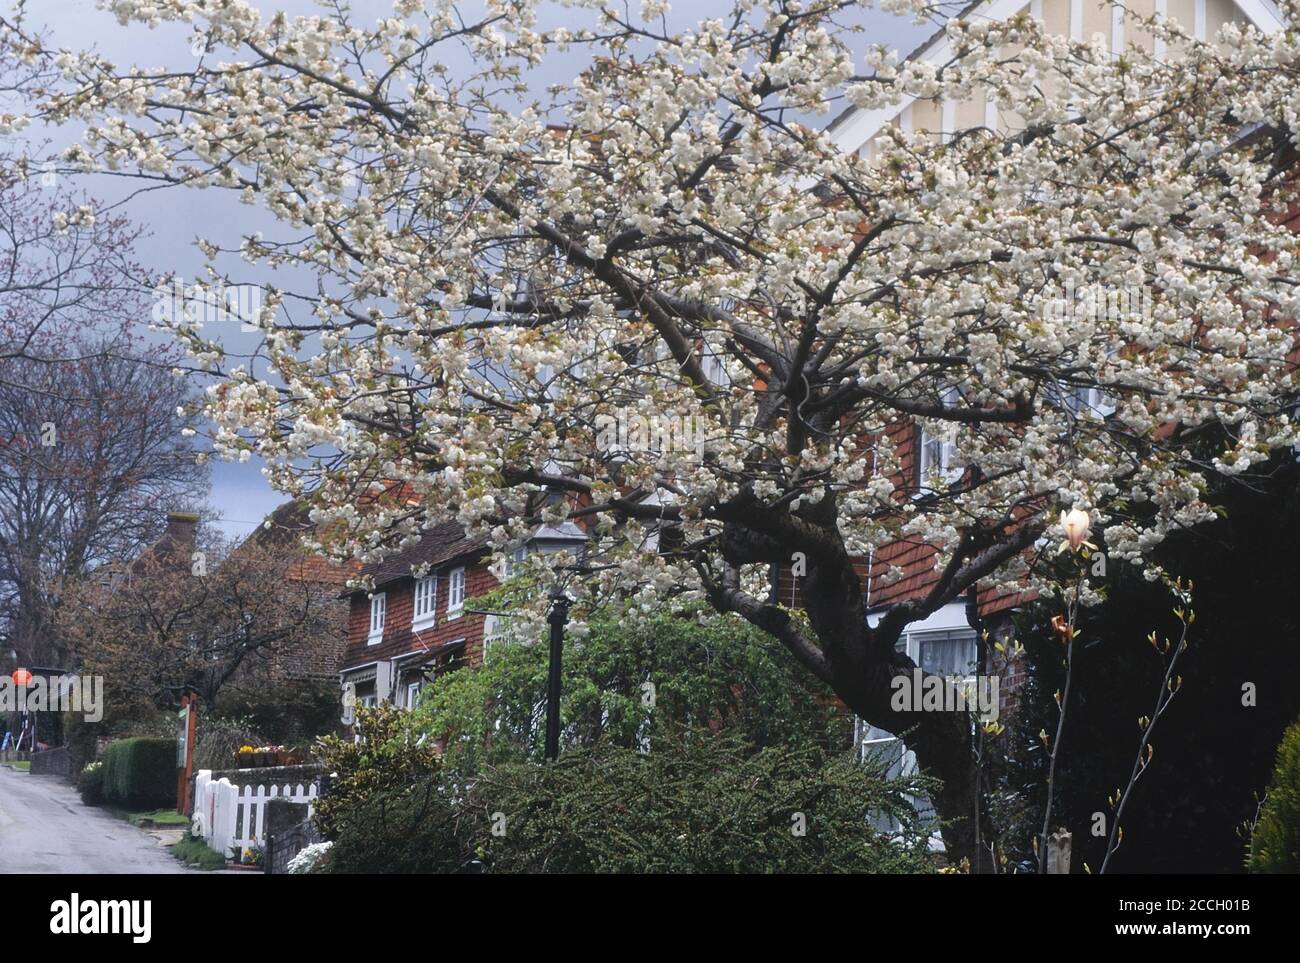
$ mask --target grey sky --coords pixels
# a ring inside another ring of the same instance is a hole
[[[276,225],[256,209],[235,204],[232,195],[219,191],[169,190],[129,196],[140,184],[100,177],[79,185],[107,202],[122,202],[127,213],[150,232],[137,247],[135,259],[160,275],[171,271],[188,281],[201,276],[204,261],[194,242],[200,236],[230,244],[241,235],[260,230],[271,235]],[[122,68],[131,65],[184,69],[194,64],[187,27],[169,23],[152,30],[142,25],[120,26],[112,15],[97,8],[95,0],[28,0],[28,18],[32,24],[41,24],[53,45],[77,50],[93,48]],[[214,463],[211,503],[223,517],[223,526],[229,535],[244,535],[284,498],[265,483],[255,461],[246,464]],[[855,17],[867,28],[862,43],[885,43],[907,52],[935,28],[864,7]],[[672,16],[676,24],[720,15],[731,9],[731,0],[677,0]],[[550,62],[534,75],[538,84],[564,81],[582,70],[580,54]],[[351,6],[356,22],[367,24],[392,13],[392,0],[352,0]],[[293,15],[317,13],[322,9],[311,0],[268,0],[260,5],[265,16],[278,9]],[[575,11],[551,2],[540,12],[545,27],[574,26]],[[76,132],[47,132],[58,145],[70,141]],[[258,283],[270,279],[248,276],[240,279]],[[240,334],[232,332],[230,342],[239,346]],[[0,0],[0,8],[12,8],[12,0]]]

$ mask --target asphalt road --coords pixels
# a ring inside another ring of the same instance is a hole
[[[152,837],[126,822],[96,808],[83,805],[74,789],[58,777],[32,775],[0,765],[0,873],[166,874],[189,872]]]

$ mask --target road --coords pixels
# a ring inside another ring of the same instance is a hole
[[[35,776],[0,765],[0,873],[168,874],[189,872],[152,837],[130,824],[96,808],[84,806],[74,788],[54,776]]]

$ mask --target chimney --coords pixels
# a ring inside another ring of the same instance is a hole
[[[173,511],[168,513],[165,533],[160,541],[167,553],[189,557],[195,549],[196,533],[199,517],[198,513]]]

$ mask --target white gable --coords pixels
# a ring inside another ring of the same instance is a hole
[[[886,125],[898,119],[903,127],[907,127],[910,107],[916,98],[906,96],[899,103],[869,110],[850,110],[832,122],[831,131],[836,145],[842,150],[850,151],[859,149]],[[1082,40],[1086,4],[1096,4],[1098,0],[987,0],[959,14],[968,20],[984,19],[1003,21],[1028,8],[1036,19],[1043,19],[1043,4],[1070,5],[1064,20],[1069,26],[1073,40]],[[1224,2],[1264,33],[1272,33],[1283,28],[1283,19],[1270,0],[1218,0]],[[909,58],[935,64],[945,63],[952,58],[953,52],[950,42],[942,32]],[[1207,4],[1216,0],[1193,0],[1193,23],[1188,25],[1199,39],[1205,37],[1207,19]],[[1124,46],[1122,8],[1115,4],[1111,24],[1114,49],[1119,50]],[[1153,0],[1155,15],[1167,15],[1170,0]],[[945,104],[945,110],[951,110],[950,105]]]

